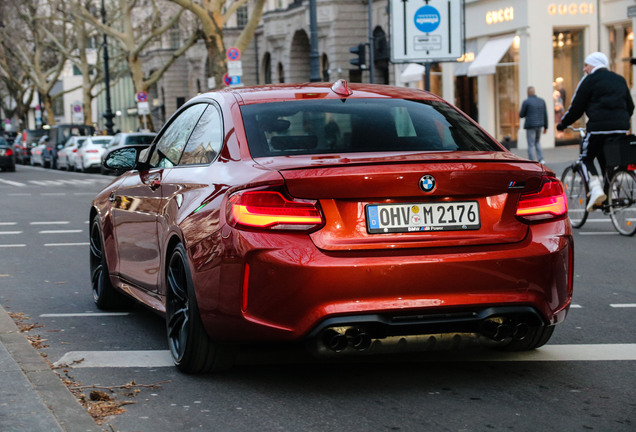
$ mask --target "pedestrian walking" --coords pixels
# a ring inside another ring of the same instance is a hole
[[[547,132],[548,121],[546,105],[544,100],[536,96],[535,89],[533,86],[529,86],[527,90],[528,98],[522,104],[519,116],[521,118],[525,118],[524,128],[526,131],[528,147],[528,157],[532,160],[538,160],[541,164],[545,163],[541,147],[540,140],[541,134]]]
[[[597,160],[604,175],[605,169],[605,158],[603,152],[603,148],[608,138],[627,134],[631,124],[630,119],[634,110],[634,104],[629,87],[623,77],[609,70],[609,62],[607,56],[600,52],[595,52],[585,57],[583,70],[585,74],[576,89],[570,106],[557,126],[557,130],[561,131],[572,124],[584,114],[588,117],[586,128],[587,133],[581,145],[582,160],[586,168],[590,187],[590,199],[587,206],[587,211],[593,211],[595,205],[601,205],[607,198],[599,177],[594,161]]]

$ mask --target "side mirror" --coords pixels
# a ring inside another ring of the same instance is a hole
[[[135,169],[137,167],[139,156],[139,150],[134,147],[125,147],[123,148],[115,149],[108,153],[106,155],[103,163],[104,167],[118,171],[127,171]]]

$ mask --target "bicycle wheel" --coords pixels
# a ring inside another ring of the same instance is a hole
[[[579,228],[583,226],[588,216],[586,208],[586,204],[588,193],[588,185],[581,171],[575,163],[567,167],[563,172],[561,180],[566,194],[568,207],[568,216],[573,228]]]
[[[620,170],[615,173],[610,184],[610,217],[615,228],[621,235],[632,236],[636,233],[636,176],[633,172]]]

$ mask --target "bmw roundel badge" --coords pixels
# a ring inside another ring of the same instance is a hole
[[[419,183],[420,188],[425,192],[430,192],[434,190],[436,185],[436,183],[435,178],[431,175],[425,175],[420,178]]]

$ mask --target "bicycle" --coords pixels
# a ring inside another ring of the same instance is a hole
[[[603,180],[608,199],[600,205],[595,205],[593,209],[600,209],[605,215],[609,215],[616,231],[625,236],[633,236],[636,232],[636,140],[624,146],[622,140],[620,146],[613,145],[609,149],[606,143],[605,152],[607,164]],[[568,210],[568,216],[573,228],[581,228],[585,223],[589,214],[587,210],[587,202],[589,198],[589,189],[587,169],[582,161],[582,155],[579,159],[565,169],[561,178],[567,198]],[[574,128],[569,125],[569,128],[585,136],[585,128]]]

